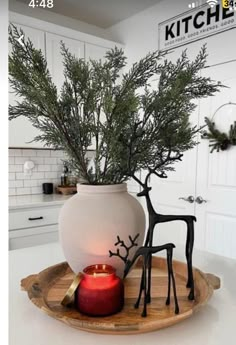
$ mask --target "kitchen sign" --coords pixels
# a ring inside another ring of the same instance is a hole
[[[159,32],[159,41],[158,48],[161,50],[166,50],[178,47],[219,33],[236,27],[236,11],[224,8],[219,4],[211,8],[207,3],[205,5],[195,8],[180,15],[160,23],[158,26]]]

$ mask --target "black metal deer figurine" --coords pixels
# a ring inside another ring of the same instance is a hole
[[[154,166],[149,167],[145,170],[146,174],[144,182],[133,173],[128,175],[133,179],[142,187],[142,191],[136,195],[140,197],[144,196],[146,200],[146,203],[149,216],[149,220],[148,229],[144,245],[151,247],[153,246],[153,234],[155,226],[160,223],[164,223],[174,221],[182,221],[186,223],[187,227],[187,233],[185,251],[186,258],[187,262],[187,266],[188,274],[186,287],[191,289],[188,296],[189,300],[194,300],[194,282],[192,264],[192,257],[194,241],[194,222],[196,222],[196,217],[191,215],[163,215],[156,212],[152,204],[150,197],[150,192],[152,188],[147,185],[152,175],[156,176],[159,178],[168,178],[165,172],[161,170],[167,164],[171,162],[181,161],[183,156],[184,155],[179,152],[172,156],[172,152],[170,149],[169,152],[165,155],[160,152],[160,162]],[[150,303],[150,291],[147,292],[147,298]],[[151,268],[151,258],[150,256],[149,271]],[[149,273],[149,279],[151,279],[151,275]],[[151,288],[151,284],[149,284],[149,288]]]
[[[170,299],[171,281],[172,281],[174,297],[175,305],[175,313],[177,314],[179,313],[179,309],[176,291],[175,277],[174,277],[172,265],[173,249],[176,245],[169,243],[164,245],[151,247],[140,247],[136,252],[132,259],[133,260],[127,260],[124,271],[124,278],[126,277],[129,271],[136,260],[139,256],[143,256],[143,268],[139,294],[138,298],[135,304],[135,308],[139,307],[142,291],[144,291],[144,306],[142,314],[142,318],[147,316],[147,308],[148,298],[147,294],[150,290],[149,283],[150,282],[149,275],[151,275],[151,270],[149,269],[149,265],[150,257],[154,254],[161,251],[166,250],[167,252],[167,257],[168,279],[168,292],[166,301],[166,305],[170,305]],[[147,275],[147,267],[148,269],[148,278]]]
[[[142,291],[144,291],[144,306],[142,314],[142,318],[147,316],[147,305],[150,301],[147,294],[150,290],[149,284],[151,283],[151,279],[148,278],[151,274],[151,267],[149,270],[150,257],[155,253],[165,250],[167,251],[167,257],[168,279],[168,292],[166,301],[166,305],[170,305],[170,299],[171,281],[172,281],[174,297],[175,305],[175,313],[178,314],[179,313],[179,309],[176,291],[176,287],[174,275],[172,265],[172,261],[174,244],[170,243],[161,246],[151,247],[139,247],[131,260],[128,259],[129,255],[130,249],[138,245],[135,242],[139,235],[138,233],[133,240],[129,235],[130,244],[131,245],[127,246],[122,239],[121,241],[118,235],[117,237],[117,241],[114,246],[119,246],[125,248],[125,255],[122,256],[119,249],[117,249],[116,253],[109,251],[110,256],[118,256],[125,264],[124,274],[124,278],[126,277],[134,263],[140,255],[143,259],[143,267],[139,293],[138,298],[135,304],[135,308],[138,308],[139,306],[142,294]],[[148,270],[148,277],[147,274],[147,268]]]
[[[118,246],[119,246],[125,250],[125,255],[122,256],[120,252],[120,249],[118,248],[116,253],[113,253],[110,249],[109,252],[109,257],[116,256],[118,257],[126,264],[127,261],[129,256],[130,251],[133,247],[137,247],[138,245],[139,244],[135,242],[139,236],[139,232],[134,238],[133,240],[131,236],[129,236],[130,244],[129,246],[125,244],[126,243],[122,240],[121,240],[119,236],[117,236],[117,242],[113,245]]]
[[[189,300],[194,300],[194,283],[192,265],[192,256],[194,240],[194,221],[196,221],[196,217],[189,215],[164,215],[156,213],[153,207],[150,197],[149,192],[151,191],[151,187],[146,187],[144,190],[137,194],[137,196],[145,196],[146,200],[149,217],[149,226],[146,237],[145,242],[145,246],[152,247],[153,243],[153,234],[156,224],[163,223],[173,221],[184,221],[187,225],[187,235],[185,251],[186,258],[187,262],[188,276],[186,287],[190,288],[189,297],[188,295]],[[151,300],[151,291],[150,293],[151,285],[151,275],[149,272],[148,276],[149,281],[148,285],[147,300],[148,304]],[[150,263],[149,261],[148,268],[150,272],[151,269],[151,256],[149,257]]]

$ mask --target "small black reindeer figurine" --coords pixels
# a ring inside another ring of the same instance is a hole
[[[126,277],[134,263],[140,255],[143,257],[143,268],[139,294],[138,298],[135,304],[135,308],[139,307],[142,291],[144,291],[144,306],[142,314],[142,318],[147,316],[147,304],[148,302],[147,297],[147,293],[149,289],[148,283],[152,281],[149,277],[150,273],[151,275],[151,270],[148,270],[148,278],[147,275],[147,270],[150,260],[150,256],[155,253],[165,250],[167,251],[167,257],[168,279],[168,292],[166,301],[166,305],[170,305],[170,299],[171,281],[172,281],[174,297],[175,305],[175,313],[177,314],[179,313],[179,309],[177,297],[176,290],[175,278],[173,272],[172,264],[173,248],[175,248],[175,244],[169,243],[164,245],[152,247],[140,247],[136,252],[132,259],[133,260],[127,260],[125,265],[124,274],[124,278]]]
[[[150,303],[150,297],[148,293],[150,294],[151,274],[151,268],[149,265],[151,262],[151,258],[152,254],[165,250],[167,251],[167,257],[168,279],[168,293],[166,301],[166,305],[170,305],[170,299],[171,279],[172,281],[175,304],[175,313],[178,314],[179,313],[179,309],[176,292],[176,287],[174,275],[172,266],[173,248],[175,248],[174,244],[170,243],[161,246],[151,247],[142,247],[138,248],[131,261],[128,259],[129,255],[130,249],[137,246],[136,240],[140,234],[137,234],[133,239],[129,235],[130,244],[128,247],[123,240],[122,241],[118,235],[117,237],[117,241],[114,246],[119,246],[125,250],[125,252],[123,256],[118,248],[115,254],[109,250],[109,256],[118,256],[125,264],[124,274],[124,278],[125,278],[136,260],[139,256],[143,256],[143,267],[141,280],[140,285],[139,295],[137,300],[135,304],[135,308],[139,307],[142,291],[144,291],[144,308],[142,314],[143,318],[147,316],[147,303]],[[147,268],[148,270],[148,278],[147,275]]]
[[[119,249],[118,248],[116,253],[114,253],[109,250],[109,257],[114,256],[118,256],[126,265],[130,251],[133,247],[137,246],[139,245],[135,242],[139,236],[139,232],[134,238],[133,240],[131,236],[129,236],[130,244],[128,247],[123,240],[122,241],[118,235],[117,237],[117,241],[115,244],[115,246],[119,246],[118,245],[125,250],[125,254],[123,257],[121,254]]]

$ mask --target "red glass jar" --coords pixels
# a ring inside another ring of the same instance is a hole
[[[118,312],[123,308],[124,302],[124,286],[122,280],[115,275],[115,270],[112,266],[105,264],[99,264],[86,267],[83,271],[83,276],[79,286],[76,291],[75,296],[75,305],[80,312],[92,316],[106,316],[114,314]]]

